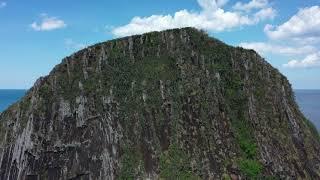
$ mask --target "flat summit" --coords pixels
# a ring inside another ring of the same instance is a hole
[[[142,179],[320,179],[320,145],[318,133],[309,121],[303,116],[294,100],[294,95],[288,80],[254,51],[227,45],[194,28],[184,28],[151,33],[123,38],[100,43],[82,50],[66,58],[52,70],[48,76],[40,78],[22,99],[0,114],[0,180],[7,180],[72,180]]]

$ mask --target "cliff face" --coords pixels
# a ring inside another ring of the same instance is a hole
[[[39,79],[23,98],[0,115],[0,179],[5,180],[26,179],[30,180],[57,179],[159,179],[216,179],[259,178],[320,179],[320,148],[319,137],[316,131],[300,112],[294,100],[294,96],[288,80],[252,50],[231,47],[193,28],[184,28],[129,37],[98,44],[80,51],[64,59],[61,64],[57,65],[48,76]]]

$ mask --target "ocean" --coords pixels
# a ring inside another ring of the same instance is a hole
[[[19,100],[26,92],[26,90],[10,90],[0,89],[0,112],[1,112],[7,108],[15,102]]]
[[[320,130],[320,90],[295,90],[295,92],[296,100],[302,112],[304,113],[305,117],[312,121],[315,125],[317,128],[319,132]]]
[[[311,120],[315,125],[320,132],[320,90],[295,90],[296,100],[300,108],[307,118]],[[0,90],[0,113],[13,103],[20,99],[26,92],[26,90]]]

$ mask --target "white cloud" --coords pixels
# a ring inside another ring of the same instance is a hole
[[[289,57],[291,60],[287,63],[282,65],[283,67],[290,68],[320,68],[320,6],[313,6],[300,9],[299,11],[284,23],[280,25],[276,26],[268,24],[265,26],[264,31],[269,38],[269,42],[243,42],[238,45],[245,48],[253,49],[260,53],[264,55],[268,53],[280,55]],[[275,14],[272,9],[268,10],[269,8],[265,5],[261,10],[255,13],[255,16],[259,16],[262,21],[264,16],[269,19],[273,19]],[[253,7],[253,5],[249,6],[250,2],[241,10],[246,11],[252,10],[248,7]],[[300,60],[296,57],[302,57]],[[239,9],[240,5],[237,5],[238,9]]]
[[[264,20],[270,19],[274,19],[276,15],[276,11],[273,8],[269,7],[270,8],[266,8],[259,10],[261,11],[256,12],[255,15],[254,15],[257,22]]]
[[[36,22],[34,22],[31,24],[30,25],[31,28],[36,31],[49,31],[57,29],[59,29],[63,28],[67,26],[65,22],[63,20],[59,19],[56,17],[50,17],[46,14],[41,14],[40,17],[41,17],[41,21],[40,23]]]
[[[286,22],[278,26],[272,26],[274,25],[267,24],[264,29],[265,33],[272,39],[276,40],[283,39],[291,39],[302,40],[305,38],[313,39],[315,38],[319,38],[320,34],[320,7],[318,6],[311,6],[313,7],[304,8],[299,10],[297,14],[292,17]]]
[[[7,3],[6,2],[2,2],[1,0],[0,4],[0,8],[3,8],[7,6]]]
[[[74,50],[78,50],[82,49],[86,47],[86,45],[82,43],[78,43],[76,42],[72,39],[68,38],[69,39],[65,39],[65,42],[64,40],[65,46],[69,49]]]
[[[316,51],[316,48],[312,46],[308,45],[302,46],[294,46],[280,45],[271,43],[259,42],[242,42],[244,43],[240,43],[239,46],[249,49],[253,49],[262,54],[270,53],[274,54],[290,56],[297,55],[305,55]]]
[[[292,60],[288,62],[289,63],[283,65],[284,67],[289,68],[309,68],[320,67],[320,52],[316,53],[314,53],[307,56],[302,60]]]
[[[122,26],[114,28],[111,32],[116,36],[126,36],[130,35],[139,34],[152,31],[159,31],[167,29],[186,27],[195,27],[200,29],[204,29],[210,31],[215,31],[217,32],[227,30],[241,26],[248,25],[252,25],[258,23],[263,20],[271,19],[275,16],[271,14],[275,11],[272,9],[267,9],[259,13],[253,14],[245,14],[241,12],[230,11],[226,11],[222,8],[227,2],[227,0],[198,0],[198,3],[202,10],[199,12],[191,12],[187,10],[181,10],[177,12],[173,15],[154,15],[147,17],[135,17],[131,20],[129,24]]]
[[[254,9],[261,9],[267,7],[269,3],[268,0],[251,0],[251,1],[247,3],[237,2],[233,7],[233,9],[237,10],[244,11],[248,12]]]
[[[219,8],[225,5],[228,1],[229,0],[197,0],[198,3],[201,8],[205,11],[214,11]]]

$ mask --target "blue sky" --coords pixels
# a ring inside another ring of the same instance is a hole
[[[188,26],[192,26],[206,30],[211,35],[231,45],[255,49],[269,62],[287,76],[295,89],[320,89],[320,0],[292,0],[288,1],[264,0],[165,0],[158,1],[142,0],[124,0],[92,1],[32,0],[25,2],[14,0],[0,0],[0,89],[9,89],[30,88],[38,77],[47,75],[56,64],[60,63],[62,58],[86,46],[100,42],[127,35],[143,33],[149,31]]]

